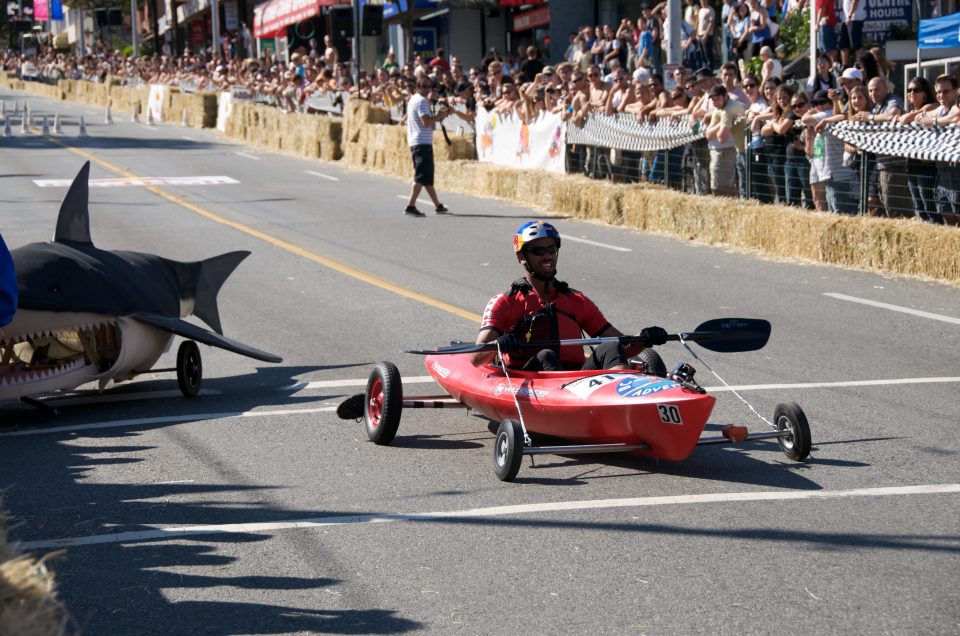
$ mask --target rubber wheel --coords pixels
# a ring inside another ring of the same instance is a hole
[[[365,394],[364,422],[369,440],[379,445],[389,445],[394,438],[398,429],[402,410],[402,383],[400,373],[396,366],[389,362],[384,361],[377,364],[369,377]]]
[[[811,434],[807,419],[802,409],[794,402],[777,404],[774,413],[774,423],[778,431],[786,430],[790,432],[789,436],[777,438],[778,444],[785,455],[793,461],[802,461],[809,456],[811,449]]]
[[[633,360],[638,361],[642,364],[646,374],[665,378],[667,374],[667,369],[665,363],[657,352],[653,349],[648,347],[640,352]]]
[[[202,361],[199,348],[194,341],[186,340],[181,343],[178,349],[176,368],[178,385],[182,394],[189,398],[196,396],[199,392],[202,380]]]
[[[510,482],[515,478],[519,471],[523,455],[524,437],[522,428],[519,422],[515,420],[507,419],[502,421],[497,431],[494,449],[494,464],[496,476],[502,481]]]

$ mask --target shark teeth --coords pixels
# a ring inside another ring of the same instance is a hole
[[[0,331],[0,388],[43,382],[88,367],[104,368],[110,366],[115,360],[120,348],[120,332],[116,319],[85,320],[73,326],[45,324],[40,328],[11,333]]]

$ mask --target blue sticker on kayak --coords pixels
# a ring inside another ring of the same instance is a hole
[[[631,377],[622,380],[617,384],[616,389],[620,396],[628,398],[637,398],[649,396],[665,390],[681,386],[678,384],[669,380],[652,381],[646,377]]]

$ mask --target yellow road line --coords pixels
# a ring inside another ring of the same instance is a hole
[[[482,320],[480,315],[386,280],[377,276],[321,255],[240,223],[230,220],[165,191],[159,187],[150,184],[143,186],[155,194],[173,203],[215,222],[232,228],[345,275],[404,297],[447,312],[477,324]],[[137,175],[81,149],[70,146],[52,137],[45,138],[76,154],[130,179],[141,179]]]

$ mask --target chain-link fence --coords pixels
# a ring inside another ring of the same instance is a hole
[[[694,194],[730,196],[841,214],[920,219],[924,221],[957,225],[960,213],[960,163],[912,158],[864,150],[839,138],[831,125],[818,130],[798,122],[782,133],[745,129],[742,147],[732,143],[720,148],[703,138],[662,150],[634,151],[613,147],[627,145],[617,142],[606,145],[581,141],[567,145],[566,172],[623,183],[651,183]]]

